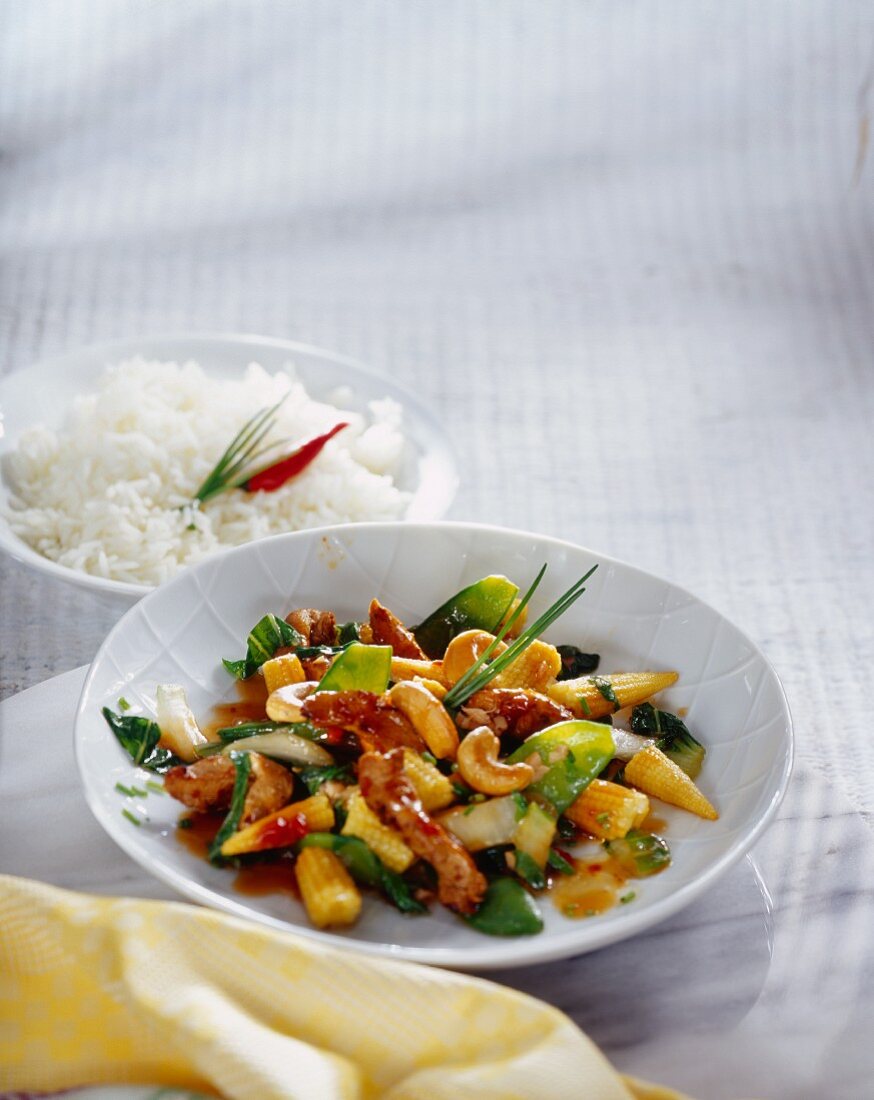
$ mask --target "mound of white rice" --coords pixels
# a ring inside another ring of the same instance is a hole
[[[399,518],[409,498],[393,484],[403,447],[400,406],[390,399],[370,402],[367,422],[360,414],[313,400],[292,373],[270,374],[257,364],[250,364],[239,381],[211,380],[197,363],[150,362],[135,358],[108,369],[96,393],[76,400],[60,432],[39,425],[23,434],[16,449],[5,457],[5,473],[12,490],[7,516],[14,532],[42,555],[66,566],[102,577],[155,585],[216,550],[277,533],[334,523]],[[287,391],[291,391],[278,413],[276,426],[269,439],[303,441],[345,420],[351,426],[337,435],[307,469],[275,492],[248,493],[234,488],[200,506],[191,506],[193,495],[243,424],[260,409],[274,404]]]

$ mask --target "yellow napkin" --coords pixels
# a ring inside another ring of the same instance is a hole
[[[0,1087],[9,1090],[50,1090],[97,1083],[152,1083],[247,1099],[292,1098],[296,1100],[457,1100],[461,1097],[611,1100],[676,1100],[676,1093],[619,1077],[588,1038],[561,1012],[524,994],[466,975],[351,953],[189,905],[81,895],[20,878],[0,876]]]

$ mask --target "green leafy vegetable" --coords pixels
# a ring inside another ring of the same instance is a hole
[[[543,889],[546,885],[546,879],[543,871],[536,862],[527,852],[515,849],[515,869],[517,874],[534,889]]]
[[[307,788],[310,795],[316,795],[324,783],[333,780],[339,780],[346,783],[354,783],[354,777],[348,764],[334,764],[336,765],[314,766],[306,767],[300,773],[300,777]]]
[[[575,872],[573,865],[558,852],[554,849],[551,849],[547,858],[547,864],[553,869],[564,875],[573,875]]]
[[[277,649],[286,646],[301,647],[304,643],[302,636],[282,618],[273,614],[266,614],[251,630],[247,639],[247,652],[245,658],[238,660],[222,660],[226,670],[238,679],[246,679],[259,669],[266,661],[273,657]]]
[[[706,751],[703,745],[695,739],[683,721],[677,715],[656,709],[651,703],[645,703],[633,708],[630,724],[633,732],[645,736],[657,737],[656,746],[678,764],[690,778],[695,779],[700,773]]]
[[[659,836],[633,829],[623,838],[603,842],[604,846],[612,858],[616,860],[626,872],[634,877],[648,877],[665,869],[671,863],[671,855],[667,843]]]
[[[352,642],[359,642],[362,640],[361,635],[362,624],[355,621],[351,621],[341,624],[337,628],[337,641],[340,646],[346,645]]]
[[[561,657],[561,669],[557,677],[559,681],[577,678],[596,671],[600,662],[600,655],[582,652],[578,647],[571,645],[560,645],[556,647]]]
[[[160,774],[183,762],[167,750],[157,746],[162,732],[155,722],[143,716],[119,715],[104,707],[102,713],[114,735],[136,765]]]
[[[251,769],[251,756],[247,753],[231,753],[230,758],[235,766],[235,780],[230,809],[209,848],[208,855],[210,862],[216,865],[223,865],[225,861],[221,854],[221,848],[224,842],[240,828]]]
[[[484,899],[476,913],[464,919],[475,929],[485,934],[499,936],[533,935],[540,932],[544,926],[538,905],[516,878],[503,877],[493,880],[489,885]]]
[[[309,833],[300,842],[300,847],[322,847],[333,851],[342,861],[354,879],[364,885],[381,889],[392,903],[402,912],[417,913],[427,912],[427,907],[413,897],[407,884],[401,876],[387,868],[365,842],[357,838],[340,836],[332,833]]]

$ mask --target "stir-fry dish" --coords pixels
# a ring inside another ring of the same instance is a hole
[[[187,808],[180,831],[210,821],[207,855],[211,862],[238,872],[269,863],[301,900],[312,923],[319,928],[352,926],[362,910],[362,890],[376,893],[406,914],[423,913],[438,901],[482,933],[506,936],[538,933],[544,925],[537,899],[548,894],[566,917],[588,917],[636,897],[630,882],[665,870],[671,858],[650,800],[660,800],[712,821],[718,813],[695,783],[706,752],[679,716],[660,709],[650,699],[677,681],[677,671],[598,672],[599,655],[542,640],[541,635],[581,595],[590,572],[528,626],[528,607],[546,567],[523,596],[506,576],[488,576],[462,590],[412,628],[374,598],[365,621],[338,623],[332,610],[306,609],[263,616],[248,635],[245,657],[223,662],[245,693],[247,708],[217,708],[226,718],[198,725],[180,685],[158,685],[156,721],[133,713],[127,703],[103,712],[114,734],[138,766],[163,775],[163,789]]]

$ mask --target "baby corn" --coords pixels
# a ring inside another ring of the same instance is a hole
[[[355,922],[360,913],[362,903],[360,893],[340,859],[330,850],[317,847],[309,847],[302,850],[295,864],[296,877],[301,896],[309,917],[317,927],[350,925]]]
[[[263,664],[262,670],[268,694],[271,694],[279,688],[292,684],[304,682],[306,677],[302,664],[296,654],[288,653],[268,660]]]
[[[389,869],[402,874],[414,860],[414,854],[401,837],[399,833],[385,825],[369,807],[360,791],[356,789],[350,796],[347,804],[348,815],[341,831],[343,835],[354,836],[364,841]]]
[[[611,782],[594,779],[565,812],[568,818],[592,836],[606,840],[622,838],[632,829],[639,827],[649,813],[650,803],[646,794]]]
[[[625,707],[638,705],[676,682],[679,673],[673,671],[663,672],[618,673],[600,677],[587,676],[553,683],[546,688],[546,693],[555,701],[571,709],[577,717],[599,718]]]
[[[545,642],[535,640],[523,652],[495,677],[489,686],[496,688],[527,688],[542,692],[546,690],[555,680],[561,669],[561,657],[556,648]]]
[[[309,831],[331,831],[335,822],[334,811],[328,798],[323,794],[318,794],[288,805],[258,820],[233,834],[221,846],[221,856],[228,857],[289,846],[298,840]]]
[[[404,749],[404,771],[411,782],[425,810],[429,812],[446,807],[454,800],[455,794],[448,778],[441,773],[437,767],[412,750]]]
[[[718,813],[689,776],[673,761],[654,745],[650,745],[635,754],[625,767],[623,776],[631,784],[650,795],[709,820],[717,820]]]

